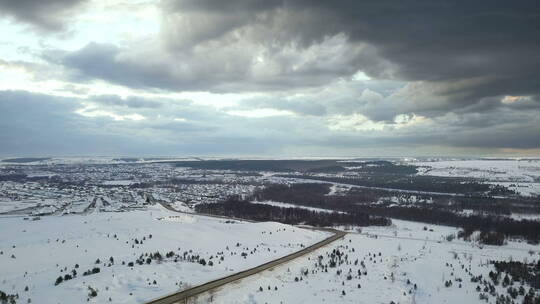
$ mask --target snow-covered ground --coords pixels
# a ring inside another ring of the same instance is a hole
[[[198,302],[203,303],[211,299],[216,303],[387,303],[397,303],[484,303],[476,289],[479,283],[473,283],[467,269],[474,275],[482,275],[489,280],[488,273],[494,267],[487,262],[494,260],[535,261],[538,257],[539,247],[521,243],[511,242],[504,247],[485,246],[481,249],[478,245],[458,240],[447,241],[445,237],[458,233],[456,228],[394,220],[392,227],[375,227],[363,228],[361,233],[350,233],[343,239],[302,258],[237,283],[225,286],[214,292],[201,296]],[[328,273],[321,267],[316,267],[320,255],[322,264],[328,265],[332,250],[338,250],[347,256],[346,262],[333,268],[327,267]],[[503,293],[506,288],[499,285],[496,292]],[[452,286],[446,288],[445,281],[452,281]],[[489,303],[494,303],[492,296]]]
[[[540,221],[540,214],[532,214],[516,213],[512,213],[510,216],[510,218],[517,220],[529,220]]]
[[[156,204],[146,209],[126,212],[93,212],[87,215],[46,216],[37,221],[20,217],[0,217],[0,290],[10,294],[19,293],[21,303],[26,303],[29,298],[35,303],[86,303],[90,287],[97,289],[97,297],[89,299],[91,303],[117,303],[138,303],[252,267],[296,251],[325,238],[327,233],[303,229],[277,223],[251,223],[225,220],[201,216],[171,212]],[[74,269],[77,274],[75,278],[54,285],[58,276],[73,275]],[[148,255],[160,251],[161,261],[156,256],[147,264]],[[99,266],[99,273],[84,276],[83,273]],[[142,266],[136,263],[142,254]],[[173,256],[165,257],[172,250]],[[135,263],[131,268],[129,262]]]
[[[410,163],[414,165],[420,166],[418,174],[437,176],[465,177],[482,179],[490,183],[505,186],[523,195],[540,195],[540,159],[476,159],[472,160],[446,160],[421,162],[415,161]]]
[[[30,201],[0,201],[0,213],[11,212],[11,211],[22,210],[35,207],[38,205],[38,202],[32,200]]]
[[[136,181],[130,180],[111,180],[107,181],[103,181],[102,185],[113,185],[124,186],[128,186],[133,184],[137,182]]]
[[[327,194],[328,196],[337,195],[342,195],[344,194],[351,189],[352,186],[348,185],[344,185],[336,184],[335,183],[331,185],[329,193]]]
[[[169,204],[175,210],[183,212],[192,213],[195,211],[184,203],[185,202],[176,201]]]
[[[343,213],[345,212],[335,211],[333,210],[320,208],[297,205],[287,203],[265,200],[267,201],[253,201],[250,203],[257,204],[261,204],[274,206],[284,208],[297,208],[304,209],[312,211],[328,213],[332,213],[336,212],[339,213]]]

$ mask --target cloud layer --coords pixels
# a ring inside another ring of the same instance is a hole
[[[140,1],[133,3],[117,0],[106,5],[99,1],[55,1],[0,1],[5,17],[22,26],[29,24],[44,34],[41,44],[21,52],[24,41],[37,34],[27,33],[12,38],[1,64],[9,68],[4,79],[14,82],[12,74],[35,86],[39,93],[2,91],[1,102],[24,105],[41,100],[51,108],[31,115],[61,115],[49,121],[51,126],[58,125],[50,134],[60,134],[71,123],[70,132],[80,132],[88,143],[115,137],[130,143],[113,149],[117,153],[150,152],[160,154],[192,153],[285,154],[291,153],[334,154],[376,153],[392,146],[397,153],[450,153],[468,151],[472,153],[499,153],[503,149],[522,150],[539,149],[540,79],[536,74],[540,67],[540,7],[537,1],[408,1],[370,1],[238,0],[226,1],[188,0]],[[25,128],[10,119],[1,135],[12,143],[0,153],[23,152],[33,144],[44,145],[36,138],[23,147],[10,137]],[[118,29],[119,16],[141,25],[139,36],[130,31],[109,33],[101,31],[108,24]],[[144,146],[139,138],[149,138],[151,144]],[[60,32],[71,33],[58,41]],[[26,70],[23,78],[19,72],[21,65]],[[96,14],[83,13],[83,6]],[[114,17],[107,19],[100,9]]]

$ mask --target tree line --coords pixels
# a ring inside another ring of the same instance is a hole
[[[310,183],[306,184],[278,185],[271,185],[257,191],[253,195],[252,199],[261,201],[270,200],[299,205],[322,208],[351,213],[355,213],[435,224],[452,226],[463,228],[463,237],[467,238],[475,231],[485,232],[480,235],[480,241],[488,244],[501,245],[506,237],[520,237],[526,239],[529,243],[540,243],[540,221],[528,220],[515,220],[506,216],[487,216],[475,214],[467,216],[460,214],[456,208],[460,206],[460,198],[455,198],[457,206],[452,207],[442,203],[409,205],[381,204],[372,204],[380,198],[378,191],[364,190],[357,193],[338,196],[332,196],[326,195],[330,188],[330,184],[321,184]],[[470,206],[484,204],[480,209],[489,210],[490,205],[505,215],[510,211],[496,200],[483,199],[473,204],[472,198],[463,198],[463,206]]]
[[[196,212],[205,213],[258,221],[274,221],[289,224],[305,224],[320,227],[342,225],[347,225],[368,226],[372,225],[383,226],[390,225],[391,221],[386,218],[378,216],[371,216],[365,213],[358,212],[346,213],[333,212],[331,213],[312,211],[304,208],[284,208],[275,206],[260,204],[254,204],[247,200],[242,200],[237,197],[232,197],[221,203],[215,204],[209,203],[195,205]]]

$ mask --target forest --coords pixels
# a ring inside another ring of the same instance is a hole
[[[490,185],[462,178],[448,177],[440,177],[416,175],[399,175],[377,174],[372,174],[364,176],[347,177],[341,176],[325,176],[302,174],[304,175],[292,174],[280,176],[282,177],[311,180],[352,185],[364,187],[369,187],[390,189],[448,194],[458,194],[482,196],[499,195],[515,195],[513,191],[503,187],[493,187]]]
[[[378,216],[371,216],[365,213],[358,212],[344,213],[333,212],[329,213],[318,212],[301,208],[284,208],[275,206],[259,204],[253,204],[248,201],[240,199],[236,197],[232,197],[222,203],[217,204],[209,203],[195,205],[196,212],[200,213],[204,213],[257,221],[274,221],[289,224],[304,224],[319,227],[345,225],[370,226],[370,225],[385,226],[390,225],[391,221],[386,218]]]
[[[376,216],[458,227],[463,229],[462,237],[467,238],[475,231],[485,232],[480,235],[481,241],[487,244],[502,245],[505,237],[523,238],[532,243],[540,243],[540,222],[531,220],[515,220],[506,216],[498,216],[494,213],[487,216],[476,214],[465,216],[459,213],[462,206],[473,207],[477,204],[481,206],[480,210],[489,210],[492,206],[495,211],[508,212],[509,205],[485,198],[479,201],[469,198],[452,198],[455,206],[448,206],[448,200],[440,203],[426,204],[400,205],[388,203],[376,203],[381,192],[371,190],[351,191],[345,195],[335,196],[328,195],[330,184],[305,183],[307,184],[277,185],[271,185],[256,191],[251,200],[259,201],[272,200],[297,205],[322,208],[350,213],[358,213]]]

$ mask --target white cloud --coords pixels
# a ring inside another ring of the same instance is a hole
[[[106,117],[111,118],[116,121],[122,121],[126,120],[137,121],[145,120],[147,118],[142,115],[137,113],[127,114],[120,114],[109,111],[98,109],[92,106],[87,106],[82,108],[75,111],[75,113],[82,116],[91,118],[102,117]]]
[[[279,116],[296,116],[293,112],[285,110],[267,109],[261,108],[263,109],[243,110],[237,110],[227,111],[226,113],[230,115],[245,117],[250,118],[263,118]]]
[[[336,131],[365,131],[382,130],[387,126],[381,122],[374,122],[370,120],[365,116],[361,114],[353,114],[351,115],[335,115],[328,118],[328,129]]]

